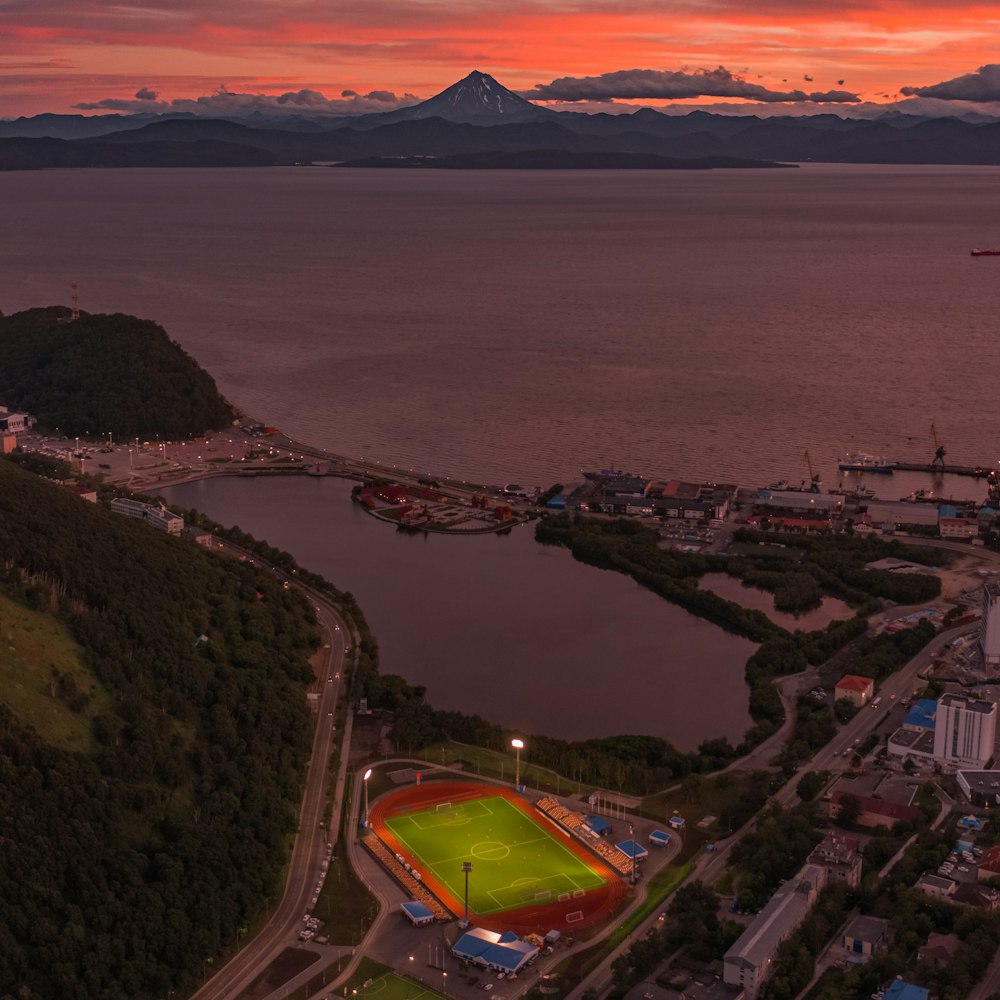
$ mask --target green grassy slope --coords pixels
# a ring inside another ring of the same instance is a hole
[[[278,889],[290,834],[294,829],[311,729],[302,688],[310,673],[306,660],[318,639],[311,607],[271,577],[93,505],[0,460],[0,616],[23,647],[3,668],[38,678],[49,669],[43,658],[58,654],[64,671],[75,662],[78,687],[94,686],[92,700],[62,699],[77,719],[43,718],[44,690],[0,706],[0,885],[0,996],[146,1000],[195,985],[205,959],[219,955]],[[46,642],[23,644],[44,613],[60,623]]]

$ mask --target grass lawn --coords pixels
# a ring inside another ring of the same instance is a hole
[[[484,916],[527,905],[564,900],[604,885],[604,876],[508,800],[500,796],[489,796],[389,818],[385,824],[415,858],[460,900],[464,899],[463,861],[471,861],[474,867],[469,879],[469,910]]]
[[[443,1000],[440,994],[414,981],[400,976],[391,971],[379,977],[369,980],[367,985],[363,985],[357,989],[356,1000]]]
[[[83,664],[80,650],[64,625],[53,616],[28,609],[0,593],[0,696],[20,720],[33,726],[45,741],[69,750],[88,752],[92,749],[91,720],[95,715],[108,710],[112,700]]]

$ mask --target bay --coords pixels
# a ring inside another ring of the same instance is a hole
[[[163,491],[171,502],[198,509],[221,523],[233,524],[291,553],[304,565],[356,596],[380,645],[381,672],[398,674],[428,688],[427,700],[436,707],[474,713],[513,729],[575,740],[627,733],[661,736],[686,751],[707,738],[724,735],[736,743],[751,724],[743,667],[755,646],[675,607],[621,575],[576,563],[567,551],[537,544],[531,527],[516,528],[509,536],[406,535],[371,517],[350,500],[351,483],[329,478],[286,477],[257,480],[231,477],[189,483]]]
[[[646,473],[753,483],[806,478],[805,450],[832,486],[838,454],[859,449],[899,459],[930,460],[933,420],[954,462],[996,462],[995,318],[1000,312],[1000,258],[970,258],[971,247],[1000,243],[1000,171],[991,167],[809,165],[796,170],[691,172],[371,171],[315,168],[8,172],[0,178],[5,238],[0,249],[0,308],[7,311],[68,299],[70,281],[79,281],[81,308],[153,317],[210,371],[233,402],[297,438],[340,452],[470,480],[549,483],[609,465]],[[897,497],[929,482],[899,484],[884,494]]]

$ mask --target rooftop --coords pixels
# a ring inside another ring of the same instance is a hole
[[[836,688],[861,692],[866,692],[873,683],[873,679],[859,675],[848,674],[842,677],[836,684]]]
[[[936,699],[918,699],[911,707],[904,721],[904,725],[934,730],[937,705]]]

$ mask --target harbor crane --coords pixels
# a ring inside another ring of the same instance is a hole
[[[821,477],[819,473],[814,472],[808,448],[804,453],[804,457],[807,465],[810,481],[809,491],[813,493],[821,493]]]
[[[944,472],[946,451],[938,436],[935,424],[934,425],[933,421],[930,428],[935,449],[934,457],[931,463],[931,470],[937,470]]]

